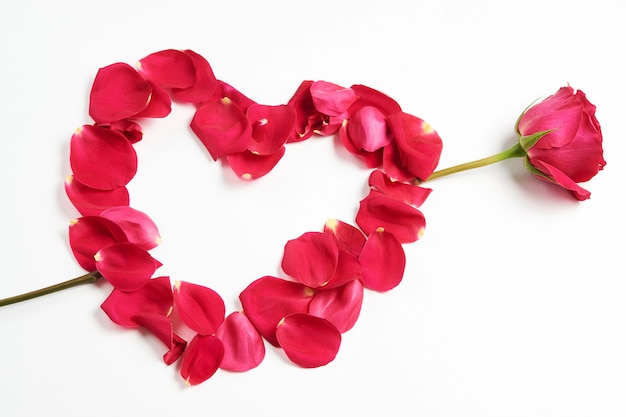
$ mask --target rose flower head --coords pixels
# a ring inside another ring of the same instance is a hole
[[[590,198],[590,192],[580,187],[578,183],[588,181],[598,173],[606,164],[603,155],[601,127],[595,115],[596,106],[590,103],[583,92],[567,86],[561,88],[553,95],[527,109],[518,120],[516,128],[520,136],[519,143],[526,153],[526,165],[530,172],[542,179],[556,184],[567,190],[580,201]]]

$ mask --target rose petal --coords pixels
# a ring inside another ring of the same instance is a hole
[[[198,108],[191,122],[191,128],[201,141],[215,160],[226,155],[245,151],[251,139],[252,128],[248,120],[242,110],[228,98],[224,98],[207,103]]]
[[[276,153],[269,155],[261,155],[255,154],[247,150],[243,152],[231,154],[226,156],[229,165],[238,177],[245,180],[252,180],[257,179],[269,173],[278,163],[284,155],[285,151],[285,147],[283,145]]]
[[[382,150],[374,152],[370,152],[357,148],[350,137],[348,128],[349,122],[344,122],[339,130],[339,138],[341,143],[347,151],[356,156],[369,168],[377,168],[383,163],[383,154]]]
[[[132,145],[121,133],[105,128],[86,125],[76,130],[71,138],[70,149],[70,164],[75,177],[83,184],[96,189],[111,190],[124,186],[135,176],[137,169],[137,155]]]
[[[315,294],[309,306],[309,313],[315,316],[323,318],[330,322],[342,333],[351,329],[357,321],[361,310],[364,292],[361,280],[353,280],[342,286],[319,292]]]
[[[98,70],[90,92],[89,114],[97,123],[108,123],[132,117],[145,109],[148,105],[152,91],[150,86],[133,67],[124,63],[115,63]]]
[[[183,102],[199,103],[209,100],[212,96],[217,86],[217,81],[210,65],[205,58],[191,50],[182,51],[190,58],[194,65],[195,79],[195,83],[189,87],[182,89],[174,88],[171,90],[172,96],[175,100]]]
[[[274,277],[266,276],[253,281],[239,296],[245,314],[264,338],[274,346],[279,346],[276,337],[276,326],[283,317],[293,313],[304,313],[308,311],[308,306],[313,294],[311,289],[301,284]]]
[[[96,123],[95,126],[100,127],[107,128],[118,132],[125,136],[131,144],[137,143],[141,140],[143,136],[143,132],[142,128],[139,124],[134,121],[127,119],[123,119],[121,120],[109,123]]]
[[[568,176],[556,168],[548,164],[541,161],[533,161],[534,167],[546,176],[537,175],[537,178],[554,183],[569,191],[571,195],[575,197],[577,200],[582,201],[589,199],[591,195],[589,191],[583,188],[576,183]]]
[[[312,368],[325,365],[332,361],[336,356],[340,346],[341,340],[341,333],[327,320],[307,314],[297,313],[285,317],[279,324],[276,329],[277,340],[289,359],[300,366],[307,368]]]
[[[224,346],[224,355],[220,367],[225,370],[241,372],[255,368],[261,363],[265,355],[265,347],[261,336],[244,313],[238,312],[232,312],[224,321],[215,334],[222,342]]]
[[[339,248],[346,251],[351,254],[358,257],[366,240],[366,236],[358,229],[351,225],[336,219],[331,219],[326,222],[323,231],[327,234],[333,236]]]
[[[314,288],[320,287],[326,285],[330,279],[334,276],[338,260],[338,248],[333,239],[330,235],[318,232],[308,232],[295,239],[290,240],[286,243],[281,266],[285,273],[301,282],[304,285]]]
[[[152,333],[167,346],[169,350],[163,355],[163,359],[166,364],[170,365],[176,361],[183,353],[187,344],[185,340],[184,340],[174,333],[171,318],[159,314],[147,313],[140,313],[135,317],[135,321]]]
[[[162,87],[151,81],[147,81],[152,89],[152,93],[146,109],[136,114],[135,117],[142,118],[163,118],[170,114],[171,110],[171,99],[168,92]]]
[[[68,197],[72,203],[83,216],[96,216],[106,209],[115,206],[129,205],[129,194],[127,188],[124,186],[111,190],[100,190],[92,188],[82,184],[71,175],[65,179],[65,190]]]
[[[371,173],[369,180],[369,184],[372,188],[398,200],[414,207],[420,207],[433,190],[398,181],[394,181],[382,171],[376,170]]]
[[[95,216],[87,216],[81,218],[75,219],[70,222],[69,231],[69,243],[72,251],[79,265],[89,272],[96,270],[96,263],[94,259],[95,254],[103,248],[119,243],[127,242],[127,238],[119,226],[109,220]]]
[[[382,112],[385,116],[391,114],[396,113],[401,111],[401,107],[395,100],[381,92],[365,85],[356,84],[349,87],[357,94],[358,99],[349,109],[349,113],[351,114],[355,112],[359,109],[366,106],[372,106]]]
[[[119,206],[106,209],[99,216],[110,220],[119,226],[125,234],[129,242],[134,244],[145,250],[149,250],[154,248],[160,243],[161,239],[157,226],[145,213],[127,206]]]
[[[144,286],[133,292],[125,292],[115,289],[111,293],[101,305],[102,309],[112,321],[121,326],[131,328],[143,325],[136,321],[136,316],[143,313],[149,313],[168,317],[173,307],[173,301],[172,288],[170,282],[169,277],[159,277],[149,280]]]
[[[168,49],[153,53],[139,60],[138,71],[144,78],[162,86],[166,88],[176,88],[183,89],[192,86],[196,80],[194,63],[188,55],[179,50]]]
[[[221,98],[226,97],[232,101],[243,113],[246,113],[248,109],[251,105],[255,104],[255,101],[246,96],[238,90],[229,84],[224,82],[218,79],[217,84],[216,92],[214,93],[214,98],[217,99]],[[219,93],[216,97],[215,95]]]
[[[157,264],[154,258],[146,251],[131,243],[118,243],[103,248],[98,251],[94,257],[96,268],[108,282],[121,291],[136,291],[147,283],[157,268]]]
[[[219,326],[223,323],[225,315],[225,308],[224,301],[218,293],[207,287],[191,283],[177,281],[174,287],[174,302],[177,310],[183,322],[193,330],[202,335],[207,335],[214,334]]]
[[[399,157],[403,167],[420,180],[424,180],[430,176],[438,164],[442,148],[442,142],[436,131],[427,123],[423,120],[419,118],[403,112],[399,112],[388,116],[388,122],[396,142],[399,153]]]
[[[311,80],[306,80],[301,83],[296,91],[287,104],[295,109],[296,115],[295,129],[287,142],[298,142],[309,138],[313,135],[316,128],[321,125],[323,118],[321,114],[316,108],[311,95],[310,88],[313,83]]]
[[[328,116],[339,116],[345,113],[348,109],[358,98],[355,92],[350,88],[341,87],[339,85],[324,81],[314,81],[310,87],[310,93],[315,107],[319,112]]]
[[[367,197],[360,202],[360,206],[356,217],[356,221],[359,226],[365,233],[370,234],[380,227],[382,227],[393,234],[403,243],[409,243],[418,240],[423,234],[425,227],[425,219],[422,213],[415,208],[400,201],[372,189]]]
[[[372,106],[365,106],[353,113],[350,117],[348,124],[348,134],[350,139],[356,148],[369,152],[374,152],[388,145],[393,139],[387,125],[385,115],[379,110]]]
[[[196,385],[210,378],[219,368],[221,362],[224,355],[224,347],[221,341],[213,335],[196,335],[191,341],[187,347],[182,361],[181,370],[181,375],[187,385]]]
[[[401,282],[404,272],[406,260],[404,251],[400,242],[393,233],[387,231],[381,227],[370,234],[361,254],[359,260],[363,269],[362,278],[364,286],[369,289],[382,292],[387,291],[395,287]]]
[[[270,155],[274,154],[281,149],[294,130],[295,126],[296,113],[293,107],[285,105],[269,106],[265,105],[253,104],[246,110],[246,115],[252,126],[252,139],[249,144],[248,149],[255,154],[264,155]]]

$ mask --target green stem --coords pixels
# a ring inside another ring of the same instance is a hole
[[[485,166],[511,158],[526,156],[526,152],[518,142],[514,146],[504,151],[486,158],[484,158],[470,162],[465,163],[437,171],[432,174],[423,182],[431,180],[458,172]]]
[[[0,307],[24,301],[48,294],[52,293],[87,283],[95,283],[101,276],[99,272],[94,271],[73,279],[50,286],[34,291],[11,297],[3,299],[0,299]]]

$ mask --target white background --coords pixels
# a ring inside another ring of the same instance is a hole
[[[624,137],[626,56],[623,2],[615,1],[350,1],[124,1],[21,0],[0,5],[0,299],[82,275],[67,243],[67,222],[78,215],[64,195],[63,180],[69,173],[69,139],[75,128],[88,121],[88,91],[97,69],[114,62],[133,63],[149,53],[168,48],[192,49],[207,58],[218,76],[261,104],[285,103],[303,79],[324,80],[343,85],[359,83],[381,90],[398,101],[405,111],[429,121],[445,141],[440,168],[490,155],[515,143],[513,124],[527,104],[568,84],[584,91],[596,106],[605,141],[606,169],[584,186],[593,192],[590,200],[579,203],[557,187],[536,180],[518,159],[431,182],[434,191],[423,207],[428,224],[424,239],[406,247],[408,261],[404,282],[388,294],[366,293],[362,314],[354,329],[345,334],[338,358],[326,367],[307,371],[287,362],[282,353],[269,346],[262,366],[243,375],[221,371],[199,387],[185,387],[176,367],[162,364],[163,347],[153,336],[118,328],[98,308],[110,289],[105,285],[85,286],[0,309],[0,415],[5,416],[169,416],[173,415],[258,416],[384,415],[393,416],[625,416],[626,410],[626,276],[624,266],[626,151]],[[146,125],[145,140],[138,144],[139,173],[129,186],[132,206],[149,214],[159,226],[164,242],[152,254],[165,264],[159,273],[209,286],[224,296],[229,312],[238,309],[237,295],[249,282],[263,275],[278,275],[283,243],[309,230],[319,230],[330,216],[352,222],[369,173],[327,137],[292,145],[274,172],[255,183],[241,183],[224,165],[212,161],[187,126],[194,110],[179,104],[168,118]]]

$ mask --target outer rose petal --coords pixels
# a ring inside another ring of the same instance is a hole
[[[87,216],[78,219],[72,220],[69,227],[69,243],[72,251],[78,263],[86,270],[90,272],[96,270],[96,263],[94,259],[95,254],[103,248],[118,243],[126,242],[127,238],[119,226],[109,220],[95,216]]]
[[[344,250],[353,255],[358,257],[366,240],[366,236],[357,228],[351,225],[336,219],[329,219],[324,226],[324,233],[328,234],[334,237],[339,248]]]
[[[153,118],[163,118],[170,114],[171,110],[171,99],[168,92],[162,87],[152,81],[148,81],[152,89],[152,93],[147,107],[134,117]]]
[[[310,89],[311,96],[316,109],[321,113],[330,116],[339,116],[345,113],[348,109],[358,98],[356,94],[351,88],[347,88],[325,81],[316,81],[311,84]]]
[[[170,282],[169,277],[158,277],[148,281],[148,283],[136,291],[130,292],[124,292],[114,289],[101,306],[103,310],[114,323],[126,327],[138,327],[142,325],[136,321],[136,316],[143,313],[147,313],[159,315],[166,317],[170,314],[173,304],[172,288]]]
[[[72,203],[83,216],[96,216],[106,209],[115,206],[123,206],[129,204],[129,194],[127,188],[124,186],[111,190],[100,190],[89,187],[82,184],[71,175],[65,179],[65,190],[68,197]]]
[[[284,155],[285,151],[285,147],[283,145],[276,153],[269,155],[261,155],[255,154],[247,150],[243,152],[239,153],[230,154],[226,156],[229,165],[238,177],[245,180],[252,180],[257,179],[269,173],[278,163]]]
[[[353,113],[360,108],[367,106],[372,106],[378,109],[385,115],[396,113],[401,111],[401,107],[395,100],[379,91],[363,85],[356,84],[351,86],[351,89],[357,94],[358,100],[349,108],[349,113]]]
[[[295,239],[288,241],[285,247],[281,266],[285,273],[298,280],[305,285],[314,288],[321,287],[327,284],[330,279],[334,276],[338,261],[338,249],[332,237],[327,234],[316,232],[308,232]]]
[[[415,207],[420,207],[433,190],[410,184],[392,180],[383,172],[379,170],[374,170],[369,177],[369,184],[372,188],[398,200]]]
[[[309,314],[326,319],[330,322],[342,333],[346,332],[352,328],[357,320],[361,310],[364,292],[361,280],[354,280],[342,286],[328,290],[318,292],[311,301],[309,308]]]
[[[105,209],[99,216],[111,220],[121,228],[130,242],[146,250],[152,249],[160,243],[161,239],[157,226],[145,213],[127,206],[119,206]]]
[[[175,283],[174,290],[174,302],[177,310],[183,322],[193,330],[202,335],[207,335],[214,334],[220,325],[224,322],[225,308],[224,302],[220,295],[211,289],[200,285],[180,281]]]
[[[438,164],[442,148],[442,142],[436,131],[427,123],[421,119],[406,113],[400,112],[388,116],[388,122],[390,126],[398,147],[400,160],[403,166],[418,179],[424,180],[430,176]]]
[[[276,337],[276,327],[280,320],[291,313],[306,313],[313,294],[311,289],[301,284],[274,277],[265,276],[251,283],[239,296],[244,312],[262,336],[274,346],[279,346]]]
[[[147,313],[140,313],[134,318],[140,325],[148,330],[163,342],[169,349],[163,356],[164,362],[169,365],[175,362],[183,353],[187,344],[186,341],[181,338],[173,332],[173,325],[170,318],[159,314]]]
[[[306,368],[312,368],[325,365],[332,361],[336,356],[340,346],[341,340],[341,333],[327,320],[307,314],[297,313],[285,317],[278,325],[276,331],[277,340],[290,360],[299,365]]]
[[[400,242],[393,234],[380,227],[369,236],[359,259],[363,269],[363,274],[362,279],[366,288],[378,291],[387,291],[395,287],[401,282],[404,272],[406,261],[404,251]]]
[[[425,227],[425,219],[422,213],[413,207],[388,196],[377,191],[371,190],[367,197],[360,202],[360,207],[357,213],[356,221],[359,226],[365,233],[370,234],[381,227],[392,233],[403,243],[409,243],[418,240],[423,234]]]
[[[213,335],[196,335],[188,345],[182,360],[181,374],[187,385],[196,385],[210,378],[219,368],[221,362],[224,355],[224,347],[221,341]]]
[[[133,67],[124,63],[116,63],[100,69],[97,73],[90,94],[89,114],[97,123],[107,123],[129,118],[144,110],[148,105],[152,91],[150,86]]]
[[[571,195],[580,201],[588,200],[592,194],[589,191],[581,187],[565,174],[556,168],[541,161],[533,161],[531,166],[540,172],[536,176],[543,180],[554,183],[569,191]]]
[[[117,289],[128,292],[138,290],[148,282],[155,271],[157,267],[156,260],[146,251],[131,243],[118,243],[104,248],[97,252],[94,258],[96,262],[96,268],[102,275],[107,280]]]
[[[229,315],[218,329],[216,335],[223,343],[225,352],[220,367],[225,370],[243,372],[257,367],[262,361],[265,355],[265,347],[262,338],[244,313],[238,312],[234,312]]]
[[[198,103],[206,101],[212,96],[217,86],[217,81],[210,65],[203,57],[191,50],[185,50],[184,53],[190,58],[194,65],[195,77],[195,83],[190,87],[182,89],[173,88],[171,92],[174,99],[179,101],[186,102]]]
[[[194,63],[188,55],[179,50],[168,49],[153,53],[139,60],[138,71],[144,78],[162,86],[166,88],[189,88],[196,80]]]
[[[372,106],[366,106],[361,108],[351,115],[348,124],[348,128],[349,138],[357,149],[361,149],[368,152],[375,152],[392,142],[392,137],[387,125],[385,115],[379,110]]]
[[[115,189],[124,186],[135,176],[137,169],[137,155],[132,145],[121,133],[105,128],[86,125],[76,130],[71,138],[70,149],[70,164],[75,177],[83,184],[93,188],[107,190]]]
[[[191,122],[191,128],[205,146],[214,160],[230,154],[242,152],[246,150],[251,138],[252,127],[242,110],[228,98],[222,98],[222,99],[210,102],[203,105],[197,110]]]
[[[296,114],[293,107],[285,105],[269,106],[265,105],[253,104],[246,110],[246,115],[252,126],[252,139],[249,144],[248,149],[252,152],[261,155],[272,155],[281,149],[294,130],[295,126]]]

